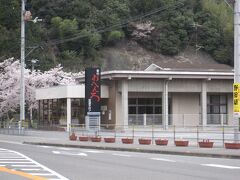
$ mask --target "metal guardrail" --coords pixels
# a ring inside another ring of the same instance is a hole
[[[0,134],[15,135],[26,135],[27,133],[28,126],[24,123],[20,124],[20,122],[10,122],[12,123],[7,123],[3,124],[3,125],[0,129]]]
[[[93,136],[110,137],[119,138],[127,137],[135,139],[142,138],[151,138],[153,143],[155,139],[167,139],[171,141],[174,141],[178,139],[183,139],[188,140],[193,143],[196,143],[200,141],[205,139],[214,141],[217,144],[221,146],[226,142],[234,141],[240,142],[240,139],[236,140],[234,136],[240,137],[239,126],[224,126],[226,125],[220,126],[184,126],[186,127],[178,126],[170,126],[169,125],[167,129],[160,125],[154,125],[142,126],[136,125],[128,126],[109,124],[101,124],[100,129],[94,132],[86,129],[85,124],[71,124],[71,130],[69,133],[69,135],[74,132],[77,136]]]

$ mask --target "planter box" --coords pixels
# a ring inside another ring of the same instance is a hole
[[[115,138],[104,138],[104,141],[107,143],[115,143]]]
[[[168,143],[168,140],[166,139],[156,139],[155,141],[156,145],[160,145],[164,146],[165,144],[165,147]]]
[[[76,141],[77,140],[77,136],[75,134],[71,134],[73,135],[69,136],[69,139],[72,141]]]
[[[215,142],[210,142],[200,141],[202,142],[198,142],[200,148],[212,148],[214,143]]]
[[[131,138],[123,138],[121,139],[123,144],[133,144],[133,139]]]
[[[87,136],[79,136],[79,141],[88,141],[89,139],[89,137]]]
[[[101,137],[91,137],[91,141],[94,142],[101,142]]]
[[[225,148],[228,149],[240,149],[240,143],[225,143]]]
[[[178,146],[188,146],[189,141],[181,140],[175,140],[175,145]]]
[[[151,139],[145,139],[141,138],[143,139],[138,139],[139,144],[144,145],[150,145],[151,143]]]

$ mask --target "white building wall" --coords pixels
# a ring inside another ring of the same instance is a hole
[[[180,126],[194,126],[199,125],[199,121],[200,115],[199,116],[200,111],[199,98],[199,94],[195,93],[173,93],[172,96],[172,113],[173,113],[172,117],[173,125]]]
[[[70,98],[84,98],[85,96],[85,85],[82,84],[82,85],[61,86],[59,86],[47,88],[36,89],[36,98],[37,100],[50,99]],[[101,97],[104,98],[108,98],[109,96],[109,91],[108,86],[101,86]]]
[[[136,79],[138,80],[134,79],[132,79],[128,81],[128,88],[129,92],[162,92],[163,90],[163,80],[151,79],[152,80],[146,79]],[[121,87],[119,87],[119,91],[121,91]]]
[[[116,92],[116,103],[115,101],[116,105],[116,125],[122,125],[124,124],[124,120],[122,118],[122,102],[121,93],[117,91]],[[119,86],[119,82],[117,85]]]
[[[174,79],[174,80],[169,81],[169,85],[168,85],[169,87],[168,88],[169,92],[191,92],[189,93],[194,92],[201,92],[201,82],[203,81],[199,80],[178,79]]]
[[[238,122],[233,119],[233,95],[232,94],[228,94],[228,105],[227,103],[228,111],[228,115],[229,113],[228,120],[228,125],[238,125]]]
[[[233,92],[233,81],[229,80],[210,80],[212,81],[207,81],[207,92],[214,92],[225,93],[229,93]]]

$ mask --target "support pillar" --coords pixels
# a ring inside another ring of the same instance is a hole
[[[122,128],[127,128],[128,126],[128,84],[127,80],[123,80],[122,83],[122,90],[121,88],[122,96],[122,117],[123,125],[124,127]]]
[[[207,85],[205,80],[202,81],[201,96],[201,114],[202,122],[202,126],[206,126],[207,124]]]
[[[67,98],[67,132],[70,132],[71,130],[71,98]]]
[[[164,80],[163,86],[162,99],[162,110],[163,114],[162,112],[163,116],[162,118],[163,120],[163,125],[165,129],[168,129],[168,124],[169,126],[168,121],[168,82],[169,82],[168,80]]]

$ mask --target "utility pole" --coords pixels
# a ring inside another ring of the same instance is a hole
[[[240,0],[235,0],[234,9],[234,83],[239,84],[240,82],[240,53],[240,33],[239,29],[240,27]],[[237,128],[235,129],[234,138],[235,141],[239,141],[240,122],[239,116],[240,114],[238,113],[234,113],[234,121],[238,121],[238,130]]]
[[[25,0],[22,0],[21,13],[21,72],[20,89],[20,113],[19,130],[22,126],[22,121],[25,120],[25,80],[24,76],[25,66],[25,18],[24,20],[25,12]]]

